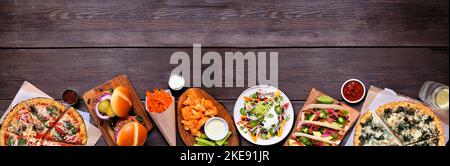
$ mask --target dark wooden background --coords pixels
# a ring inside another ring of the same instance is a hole
[[[202,51],[217,51],[221,53],[232,51],[279,52],[279,87],[291,100],[296,111],[301,107],[309,92],[314,87],[341,100],[339,89],[344,80],[357,77],[368,86],[388,87],[400,93],[416,98],[420,87],[428,79],[449,85],[449,58],[448,47],[449,35],[448,18],[449,2],[445,0],[430,0],[426,1],[412,0],[385,0],[363,1],[354,0],[330,1],[321,1],[281,0],[276,3],[269,1],[203,0],[188,1],[182,0],[83,0],[71,1],[49,0],[1,0],[0,5],[0,115],[4,112],[14,97],[23,81],[27,80],[56,99],[61,99],[61,93],[66,89],[74,89],[81,94],[93,87],[122,73],[127,75],[143,100],[145,89],[156,88],[166,88],[169,74],[176,65],[169,65],[170,55],[177,51],[186,51],[191,54],[192,43],[201,43],[203,47]],[[209,93],[215,97],[232,113],[235,101],[244,88],[204,88]],[[168,145],[155,127],[146,145]],[[102,137],[96,145],[107,145]],[[251,145],[250,143],[241,138],[241,145]],[[361,104],[355,104],[355,108],[360,109]],[[178,139],[178,145],[184,144]]]

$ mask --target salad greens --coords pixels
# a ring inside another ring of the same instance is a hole
[[[289,103],[285,102],[283,97],[280,91],[271,92],[267,92],[260,90],[257,91],[248,96],[244,96],[244,103],[243,107],[239,111],[241,115],[240,121],[237,123],[239,127],[238,128],[245,133],[249,133],[252,139],[252,140],[256,142],[258,138],[262,139],[267,140],[275,136],[281,136],[284,125],[289,118],[288,114],[286,113]]]

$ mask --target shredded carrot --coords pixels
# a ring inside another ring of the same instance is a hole
[[[147,109],[151,112],[156,112],[160,113],[165,111],[172,103],[172,98],[170,94],[161,89],[160,90],[156,89],[153,89],[153,94],[152,92],[147,90],[146,92],[147,102]]]

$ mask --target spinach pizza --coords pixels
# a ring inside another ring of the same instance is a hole
[[[7,115],[0,129],[0,146],[58,146],[79,145],[83,145],[87,143],[87,134],[85,125],[83,120],[77,111],[73,108],[67,109],[63,104],[52,99],[44,98],[35,98],[29,100],[23,101],[17,104]]]
[[[418,146],[445,146],[445,141],[444,130],[439,120],[431,110],[431,109],[420,103],[402,101],[400,102],[394,102],[386,104],[378,108],[374,113],[370,111],[363,116],[355,128],[354,146],[368,146],[372,145],[379,146],[391,146],[395,145]]]
[[[371,111],[367,111],[361,118],[359,122],[355,127],[355,130],[354,145],[375,146],[397,146],[401,145],[400,141],[391,133],[378,117],[374,115]]]

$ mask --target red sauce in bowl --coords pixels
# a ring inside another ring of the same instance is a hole
[[[354,80],[347,82],[343,87],[342,91],[344,98],[348,100],[349,101],[357,101],[363,98],[364,94],[365,94],[363,85],[360,82],[356,81],[352,81]]]
[[[78,96],[76,92],[72,90],[66,90],[63,94],[63,101],[67,103],[68,104],[73,105],[77,103],[79,99],[78,100]]]

